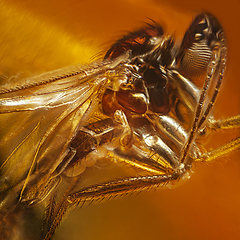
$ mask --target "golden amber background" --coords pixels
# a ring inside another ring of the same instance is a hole
[[[215,116],[222,118],[240,114],[240,88],[239,65],[240,47],[239,43],[240,35],[240,0],[217,1],[213,0],[192,1],[184,0],[123,0],[119,1],[105,0],[51,0],[32,1],[28,0],[11,0],[9,1],[0,1],[1,12],[0,61],[0,72],[8,76],[27,71],[36,73],[78,63],[90,62],[93,55],[105,50],[113,41],[127,32],[140,26],[150,18],[161,23],[169,34],[173,31],[176,36],[181,37],[196,14],[202,11],[206,11],[215,15],[223,26],[227,36],[229,53],[226,77],[215,107]],[[206,164],[196,164],[193,168],[194,172],[189,180],[172,189],[162,189],[139,194],[131,197],[127,196],[84,207],[69,214],[54,236],[55,240],[71,239],[92,240],[105,240],[160,239],[169,240],[176,239],[185,240],[240,239],[240,161],[239,151],[217,162]],[[236,131],[231,134],[221,134],[218,138],[211,141],[213,147],[223,143],[235,137],[240,133]]]

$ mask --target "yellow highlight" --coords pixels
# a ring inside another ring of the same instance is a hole
[[[0,74],[8,77],[9,78],[17,75],[21,75],[26,72],[32,74],[39,73],[79,63],[82,64],[90,62],[93,55],[100,51],[93,43],[93,40],[85,37],[80,40],[67,32],[60,29],[54,25],[52,25],[50,21],[46,22],[43,20],[18,7],[17,8],[5,2],[0,1],[0,7],[1,11],[0,18],[1,25],[0,32],[0,49]],[[7,79],[1,76],[0,84],[4,84]],[[80,28],[78,32],[82,32]]]

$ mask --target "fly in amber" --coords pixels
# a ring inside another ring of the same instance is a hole
[[[181,45],[176,44],[172,36],[165,36],[162,28],[155,22],[118,40],[107,52],[103,61],[95,62],[85,67],[70,67],[46,73],[38,76],[25,79],[23,84],[9,84],[0,89],[1,144],[0,191],[0,212],[2,217],[1,228],[5,239],[14,238],[15,232],[10,231],[10,222],[18,219],[21,213],[37,205],[42,205],[46,208],[43,218],[42,239],[51,239],[67,210],[78,204],[110,197],[174,184],[181,179],[188,178],[193,162],[208,162],[239,149],[240,141],[239,137],[210,152],[206,152],[199,141],[213,131],[235,128],[239,128],[240,116],[233,117],[225,120],[215,120],[211,112],[215,102],[223,79],[227,57],[227,46],[225,34],[217,19],[208,13],[202,13],[196,17],[186,32]],[[133,169],[135,173],[124,177],[116,176],[108,178],[107,176],[98,182],[84,183],[84,175],[87,170],[108,162]]]

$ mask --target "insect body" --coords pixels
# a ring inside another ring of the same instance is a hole
[[[0,185],[1,198],[0,212],[5,221],[21,210],[47,201],[45,213],[42,238],[47,239],[51,238],[66,211],[77,204],[112,196],[134,192],[149,188],[172,184],[181,179],[188,177],[193,161],[209,161],[229,153],[239,148],[239,138],[211,152],[205,152],[196,140],[212,130],[239,128],[240,117],[238,116],[225,120],[216,120],[210,115],[224,75],[227,55],[227,47],[224,32],[218,21],[210,14],[204,13],[197,16],[188,29],[180,46],[175,43],[172,36],[165,36],[161,27],[155,23],[128,35],[119,40],[109,49],[102,62],[96,62],[86,67],[69,67],[26,79],[24,84],[18,85],[3,86],[0,90],[1,143],[0,148],[1,152]],[[81,188],[82,177],[86,169],[93,167],[103,160],[129,166],[142,174],[104,181]],[[5,226],[6,238],[11,234]],[[200,88],[197,84],[202,81],[204,85]]]

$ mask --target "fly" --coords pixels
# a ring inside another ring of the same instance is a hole
[[[224,120],[216,120],[211,113],[223,80],[227,58],[227,46],[225,34],[218,20],[209,13],[198,14],[185,34],[179,47],[172,36],[165,36],[162,27],[154,22],[137,31],[131,33],[116,41],[105,54],[104,59],[84,67],[70,67],[46,73],[25,80],[25,84],[20,85],[2,86],[0,90],[0,116],[4,123],[1,127],[1,142],[0,147],[2,158],[0,170],[0,213],[7,227],[7,219],[16,212],[41,203],[46,207],[43,220],[42,239],[51,239],[66,212],[74,206],[90,201],[101,200],[105,198],[174,184],[180,180],[189,177],[193,163],[211,161],[239,149],[240,141],[239,137],[210,152],[205,152],[197,140],[214,131],[237,128],[240,126],[240,115]],[[81,188],[80,185],[86,170],[97,165],[101,160],[129,166],[139,171],[139,175],[111,179]],[[5,226],[3,233],[7,240],[12,233]]]

